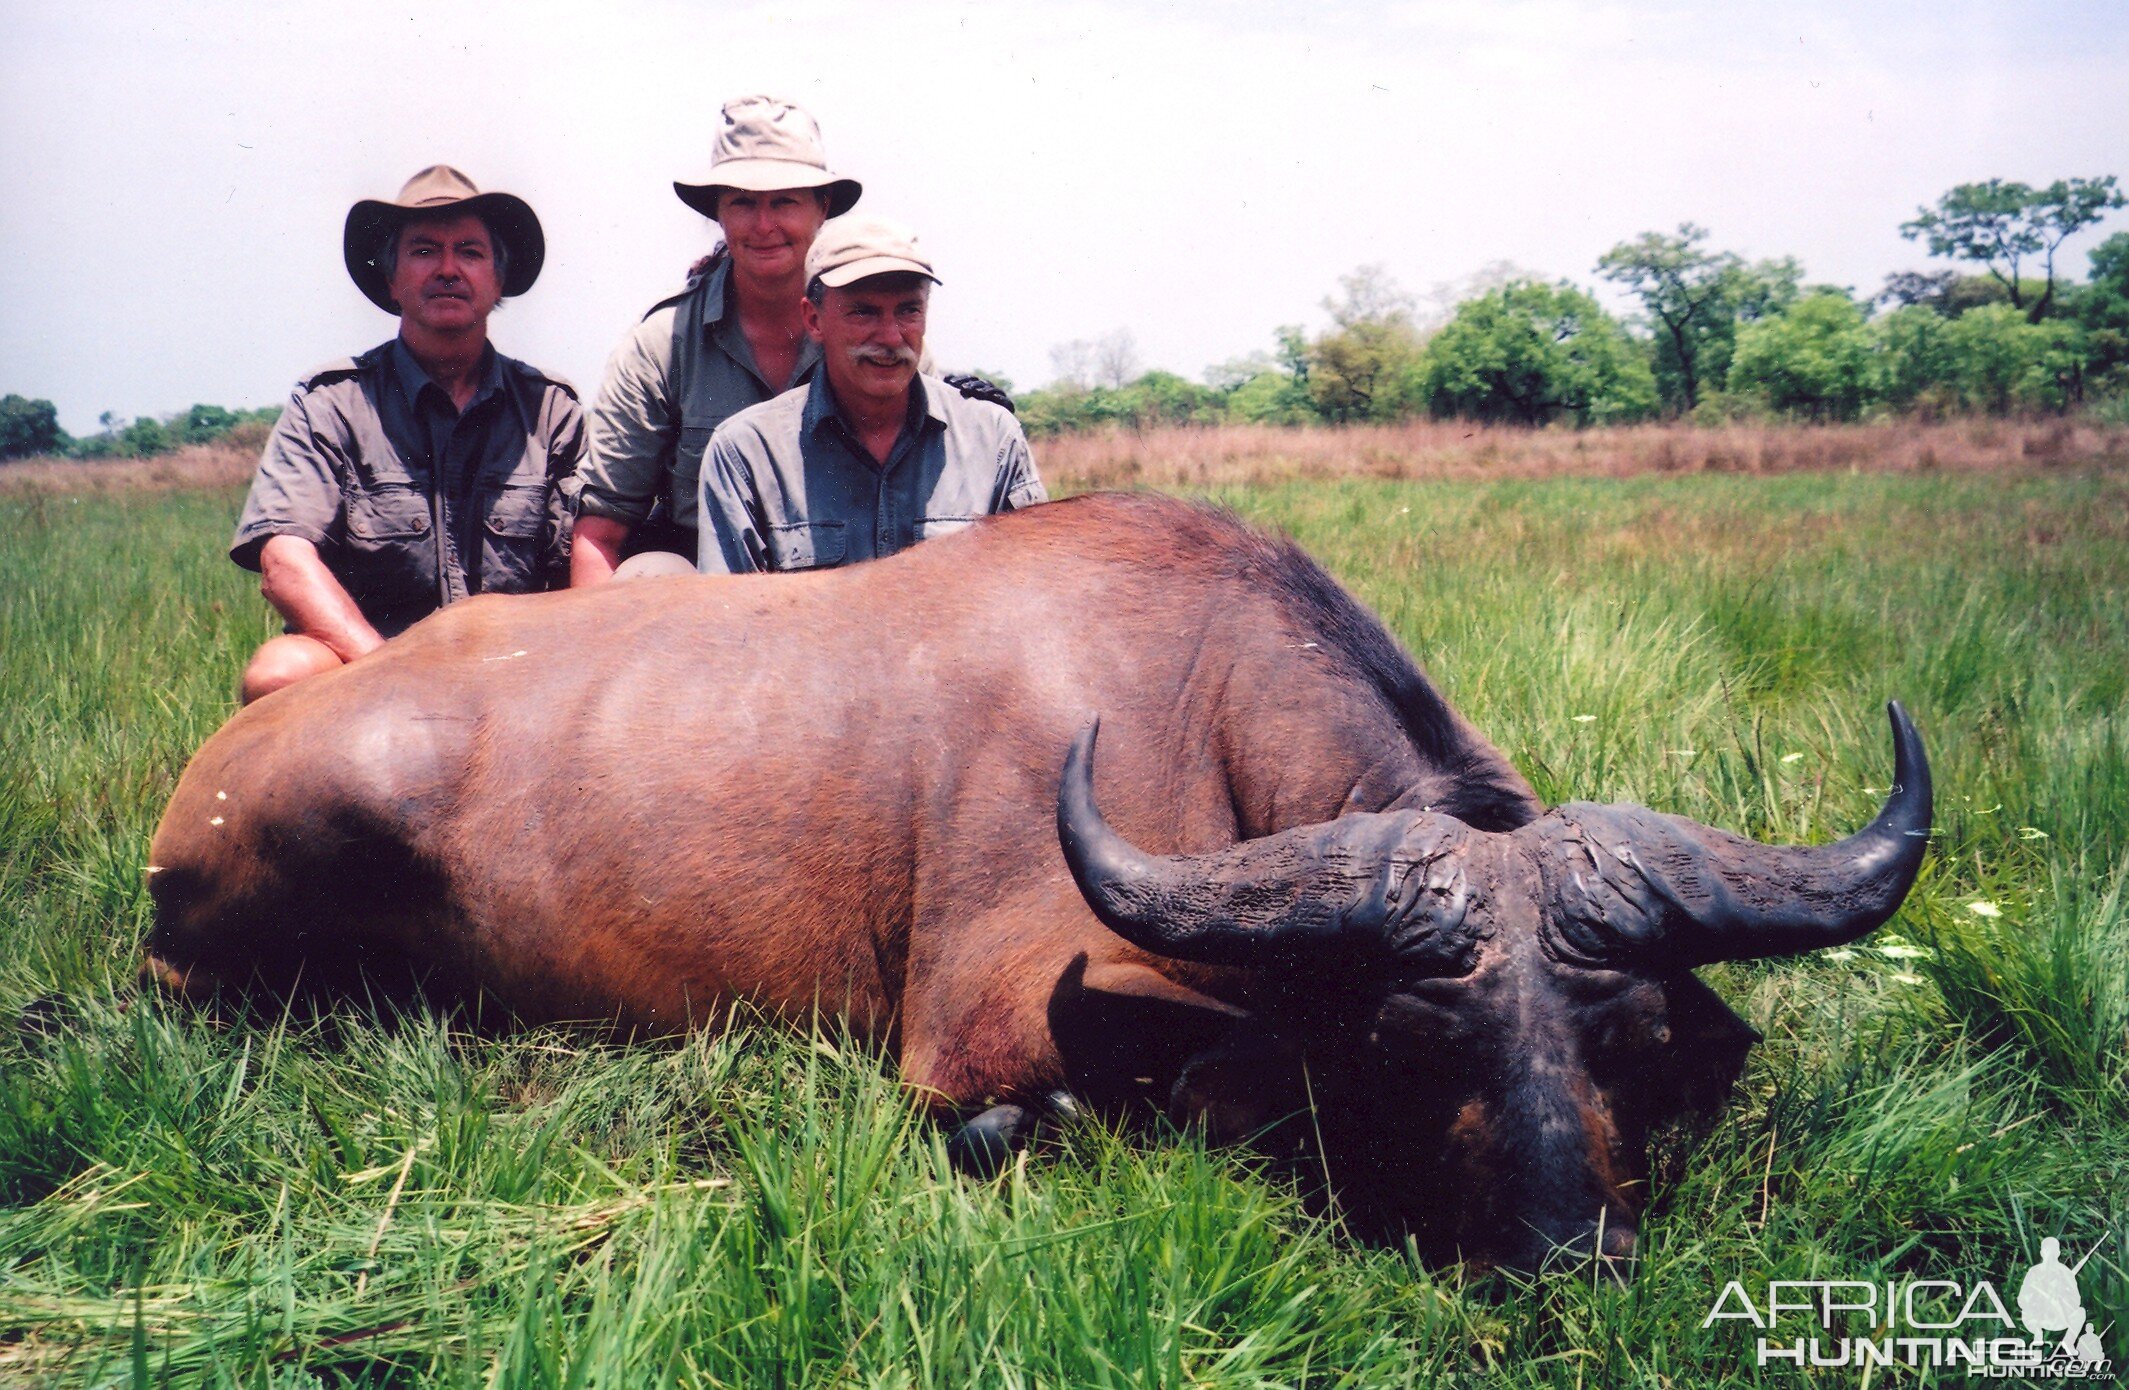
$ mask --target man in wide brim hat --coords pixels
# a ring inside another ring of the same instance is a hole
[[[481,218],[497,245],[504,270],[502,292],[505,298],[522,295],[536,282],[544,262],[544,235],[538,217],[523,199],[502,191],[480,192],[465,174],[447,165],[433,165],[417,173],[405,184],[396,200],[362,199],[347,214],[343,234],[343,255],[349,273],[366,297],[390,314],[400,311],[388,290],[387,260],[392,241],[406,224],[418,218],[470,214]]]
[[[364,199],[350,209],[343,228],[344,262],[366,297],[399,320],[395,337],[363,354],[328,364],[302,377],[269,437],[229,551],[236,564],[260,573],[262,593],[286,620],[287,631],[259,647],[244,671],[240,693],[245,703],[362,657],[437,608],[473,594],[510,594],[557,587],[566,577],[584,420],[574,392],[565,382],[497,352],[488,339],[489,316],[502,299],[532,287],[544,259],[544,237],[532,208],[510,193],[482,192],[459,170],[436,164],[410,178],[396,200]]]

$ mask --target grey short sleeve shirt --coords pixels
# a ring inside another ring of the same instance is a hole
[[[446,603],[481,592],[529,592],[559,586],[566,576],[576,473],[584,448],[583,418],[574,391],[565,383],[489,349],[474,398],[461,413],[397,340],[310,374],[299,382],[266,444],[231,545],[232,560],[256,571],[265,541],[281,533],[308,539],[369,621],[388,638]]]
[[[877,465],[836,415],[824,372],[810,383],[731,417],[716,431],[702,475],[698,567],[706,572],[792,571],[876,559],[988,515],[1033,505],[1047,499],[1017,419],[1002,407],[965,398],[937,378],[919,374],[903,431],[885,465]]]
[[[784,386],[763,381],[735,316],[726,313],[730,263],[726,259],[679,294],[656,305],[613,352],[590,418],[589,453],[583,472],[582,511],[640,526],[656,501],[663,494],[677,525],[697,526],[698,480],[708,442],[715,428],[734,413],[774,397]],[[793,383],[808,381],[820,356],[819,345],[808,341],[802,344]]]

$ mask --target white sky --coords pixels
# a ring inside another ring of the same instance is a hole
[[[1781,0],[1763,4],[1556,0],[1173,4],[582,3],[172,4],[167,0],[0,1],[0,390],[55,400],[68,430],[92,432],[99,411],[163,415],[200,401],[243,407],[278,402],[301,370],[385,340],[395,325],[359,295],[340,264],[340,223],[356,198],[391,196],[416,168],[442,160],[534,204],[550,244],[542,281],[491,325],[499,346],[593,390],[610,346],[713,239],[669,184],[706,175],[713,120],[724,98],[759,90],[794,96],[822,120],[832,167],[866,183],[862,207],[912,223],[940,265],[931,341],[942,364],[1002,370],[1023,390],[1051,378],[1050,347],[1129,327],[1144,362],[1196,378],[1208,364],[1269,346],[1275,324],[1317,324],[1338,276],[1375,261],[1420,294],[1499,259],[1592,286],[1594,260],[1613,243],[1690,218],[1746,256],[1798,255],[1810,279],[1875,289],[1886,272],[1926,263],[1896,225],[1955,183],[1996,176],[2034,181],[2129,172],[2129,10],[2116,0]],[[2088,233],[2066,261],[2081,276]]]

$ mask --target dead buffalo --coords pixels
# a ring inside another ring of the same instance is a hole
[[[154,841],[149,970],[172,988],[327,980],[396,960],[529,1019],[602,1019],[662,1031],[712,1019],[734,998],[797,1017],[827,1006],[893,1052],[907,1081],[944,1114],[975,1115],[956,1148],[980,1165],[1054,1092],[1107,1101],[1147,1092],[1220,1138],[1244,1137],[1311,1101],[1324,1164],[1361,1205],[1471,1259],[1533,1265],[1555,1246],[1630,1251],[1645,1185],[1648,1126],[1724,1098],[1756,1034],[1690,973],[1705,962],[1796,953],[1857,938],[1890,916],[1914,878],[1931,810],[1920,739],[1895,705],[1896,791],[1872,826],[1837,846],[1774,849],[1634,806],[1568,805],[1546,814],[1521,776],[1447,704],[1380,625],[1296,548],[1207,509],[1153,496],[1103,495],[987,521],[874,565],[803,575],[663,580],[453,605],[362,661],[256,702],[210,739],[186,770]]]

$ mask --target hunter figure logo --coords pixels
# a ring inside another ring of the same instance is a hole
[[[1719,1321],[1749,1321],[1756,1329],[1754,1363],[1761,1367],[1785,1362],[1800,1367],[1891,1367],[1928,1368],[1992,1379],[2111,1380],[2113,1369],[2081,1297],[2077,1276],[2098,1249],[2097,1244],[2072,1266],[2063,1263],[2059,1238],[2043,1239],[2040,1260],[2025,1271],[2016,1288],[2015,1320],[1992,1282],[1920,1279],[1873,1282],[1858,1280],[1769,1280],[1757,1301],[1741,1280],[1727,1282],[1701,1325],[1704,1329]]]
[[[2050,1361],[2059,1358],[2073,1364],[2104,1363],[2105,1357],[2098,1333],[2087,1321],[2076,1277],[2097,1247],[2074,1267],[2065,1267],[2060,1260],[2060,1241],[2053,1236],[2042,1241],[2041,1262],[2028,1271],[2020,1285],[2017,1297],[2020,1317],[2036,1345],[2045,1345],[2048,1334],[2061,1333],[2061,1340],[2053,1349]]]

